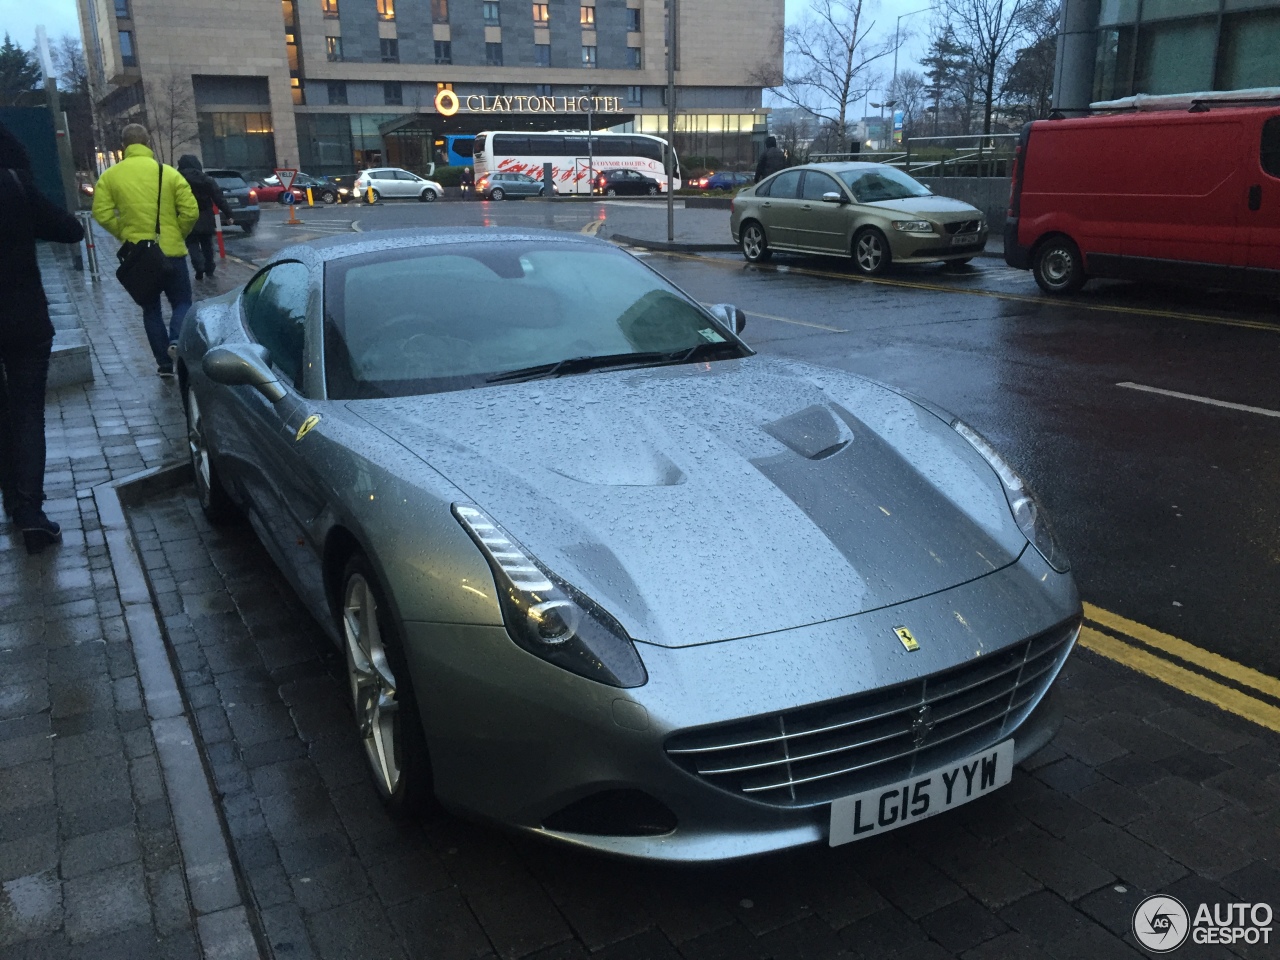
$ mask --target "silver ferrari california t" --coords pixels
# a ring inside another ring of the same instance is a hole
[[[943,812],[1008,784],[1013,765],[1048,742],[1060,722],[1051,687],[1075,641],[1082,608],[1066,561],[1032,493],[980,434],[930,404],[854,375],[757,355],[739,338],[746,316],[732,305],[702,306],[627,252],[580,235],[485,230],[386,232],[285,248],[243,288],[201,304],[181,335],[179,368],[199,500],[213,521],[242,511],[317,620],[345,653],[356,724],[378,787],[395,810],[437,799],[446,809],[583,847],[635,857],[691,861],[733,858],[812,842],[847,843]]]

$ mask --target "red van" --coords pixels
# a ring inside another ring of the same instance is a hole
[[[1280,106],[1229,106],[1200,101],[1183,108],[1037,121],[1023,127],[1012,179],[1008,220],[1004,231],[1006,263],[1032,272],[1046,294],[1073,294],[1090,277],[1154,280],[1280,293]]]

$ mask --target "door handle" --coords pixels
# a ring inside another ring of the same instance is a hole
[[[1248,208],[1251,212],[1260,210],[1262,199],[1262,189],[1260,183],[1250,187],[1248,193]]]

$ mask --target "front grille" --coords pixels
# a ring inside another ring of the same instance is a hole
[[[970,220],[943,224],[947,234],[968,233],[978,232],[980,225],[980,220]]]
[[[1079,622],[1074,620],[1032,638],[947,671],[896,686],[773,714],[675,734],[665,744],[669,757],[682,768],[716,786],[767,803],[782,806],[808,806],[894,782],[944,765],[1000,741],[1024,719],[1056,676],[1071,647]]]

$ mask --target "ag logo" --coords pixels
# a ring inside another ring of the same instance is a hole
[[[295,442],[299,442],[321,421],[322,417],[317,414],[309,415],[296,432],[295,438]]]
[[[919,645],[909,629],[905,626],[898,626],[893,628],[896,635],[906,650],[911,653],[919,649]]]
[[[1147,898],[1138,905],[1133,918],[1132,927],[1133,933],[1139,944],[1152,953],[1168,953],[1178,948],[1186,941],[1189,931],[1189,914],[1181,902],[1175,898],[1164,895],[1156,895]]]

